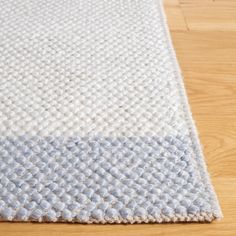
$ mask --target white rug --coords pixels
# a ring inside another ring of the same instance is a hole
[[[208,176],[202,153],[187,101],[182,79],[173,49],[160,0],[0,0],[0,7],[0,219],[11,221],[61,221],[91,223],[123,223],[197,221],[211,221],[221,216],[221,212]]]

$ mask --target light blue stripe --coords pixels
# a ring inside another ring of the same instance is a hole
[[[190,152],[191,148],[187,138],[181,136],[153,137],[121,137],[117,138],[101,137],[71,137],[66,139],[61,137],[32,137],[22,136],[15,138],[0,138],[0,210],[1,218],[6,219],[15,218],[21,220],[31,219],[62,220],[74,220],[85,222],[92,219],[99,220],[106,218],[113,219],[118,218],[127,219],[137,217],[145,219],[146,215],[158,218],[161,214],[171,218],[175,213],[185,216],[189,214],[198,214],[202,212],[212,212],[210,195],[202,182]]]

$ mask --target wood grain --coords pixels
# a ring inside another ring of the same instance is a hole
[[[236,235],[236,0],[165,0],[165,6],[166,12],[176,53],[183,73],[186,87],[194,118],[198,128],[201,141],[203,147],[208,168],[222,208],[224,216],[223,220],[209,224],[168,224],[112,225],[53,224],[23,223],[0,223],[0,236],[33,236],[40,235],[51,236],[94,235],[98,236],[102,235],[121,236],[119,235],[136,236],[144,235],[146,236],[169,235],[181,236],[190,235],[213,236]]]
[[[181,7],[186,18],[187,24],[190,30],[222,31],[236,31],[236,1],[234,0],[179,0]]]

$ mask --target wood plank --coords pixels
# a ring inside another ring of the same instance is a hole
[[[185,83],[191,104],[192,110],[194,114],[203,115],[222,116],[236,116],[236,107],[232,104],[236,104],[236,81],[235,77],[236,69],[236,32],[227,32],[224,37],[220,32],[210,32],[200,31],[194,32],[190,31],[188,32],[172,32],[173,41],[177,55],[184,77]]]
[[[212,177],[227,177],[232,178],[230,177],[236,178],[236,173],[235,169],[236,165],[236,157],[235,159],[236,153],[235,143],[236,131],[236,119],[230,118],[223,120],[222,121],[222,117],[218,117],[218,119],[215,119],[210,116],[205,116],[199,115],[201,116],[195,116],[195,118],[200,138],[205,156],[205,159],[207,163],[209,172]]]
[[[188,30],[183,13],[178,0],[166,0],[168,1],[164,1],[165,8],[166,10],[166,14],[168,17],[168,22],[170,26],[172,31],[186,31]]]
[[[180,65],[181,65],[182,71],[191,71],[207,73],[222,74],[228,74],[235,75],[236,59],[236,32],[223,32],[225,33],[215,31],[211,32],[201,31],[190,31],[188,32],[172,32],[172,36],[174,45]]]
[[[194,30],[205,30],[210,31],[214,30],[221,31],[236,31],[236,1],[232,0],[206,0],[202,1],[196,0],[180,0],[180,4],[187,22],[189,29]]]

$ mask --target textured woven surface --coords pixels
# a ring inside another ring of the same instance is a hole
[[[62,221],[92,223],[203,221],[210,221],[221,216],[217,200],[209,179],[187,101],[182,81],[163,14],[162,3],[158,0],[80,0],[76,1],[64,0],[1,0],[0,5],[0,168],[0,220]]]

